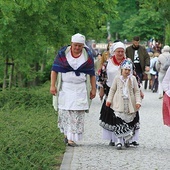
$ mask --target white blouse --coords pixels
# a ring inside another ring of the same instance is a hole
[[[108,62],[106,70],[107,74],[107,78],[108,76],[107,81],[107,83],[106,81],[107,86],[111,87],[113,81],[115,77],[118,73],[118,71],[120,67],[120,66],[115,65],[112,63],[112,59],[108,59]]]

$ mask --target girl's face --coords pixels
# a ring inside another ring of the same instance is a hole
[[[130,75],[131,70],[129,69],[122,69],[122,75],[125,79],[126,78]]]

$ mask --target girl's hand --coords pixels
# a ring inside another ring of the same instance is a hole
[[[136,104],[136,108],[138,109],[142,106],[140,104]]]
[[[106,106],[109,107],[110,107],[111,103],[112,102],[106,102]]]

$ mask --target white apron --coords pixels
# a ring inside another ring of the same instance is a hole
[[[89,108],[87,95],[86,82],[86,76],[84,73],[80,73],[80,76],[76,76],[75,73],[76,72],[70,71],[72,72],[62,73],[62,86],[59,92],[58,104],[59,104],[58,108],[60,109],[67,110],[88,110]],[[85,58],[83,54],[78,58],[74,58],[72,57],[70,51],[66,56],[68,62],[73,69],[76,69],[85,62]]]

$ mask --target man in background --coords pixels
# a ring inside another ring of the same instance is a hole
[[[138,36],[134,36],[136,37],[133,37],[132,45],[126,48],[126,54],[127,58],[130,58],[134,64],[135,66],[136,73],[139,77],[142,83],[143,77],[143,73],[146,72],[144,71],[149,72],[150,66],[150,57],[148,53],[147,52],[146,48],[141,45],[139,45],[140,41],[140,38]]]

